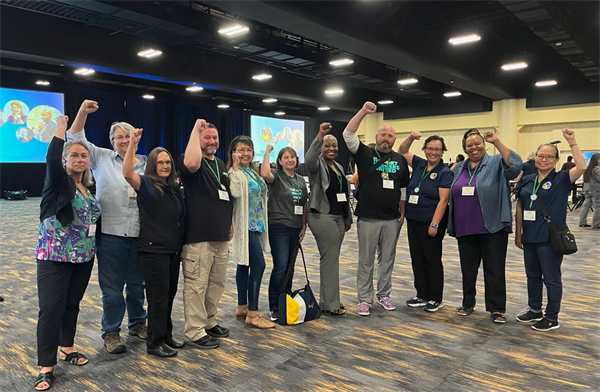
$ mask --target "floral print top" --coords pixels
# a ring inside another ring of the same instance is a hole
[[[266,187],[261,179],[250,169],[241,168],[247,179],[248,186],[249,208],[249,231],[264,232],[265,230],[265,213],[263,203],[263,193],[266,192]]]
[[[41,222],[38,231],[38,243],[36,249],[36,259],[41,260],[48,260],[60,262],[80,263],[89,262],[94,258],[96,252],[95,235],[90,235],[90,225],[96,223],[100,215],[101,211],[100,204],[92,194],[88,191],[89,198],[84,196],[78,188],[71,203],[74,213],[75,219],[66,226],[62,226],[55,214]]]

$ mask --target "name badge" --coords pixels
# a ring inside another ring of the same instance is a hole
[[[529,221],[535,221],[536,219],[536,212],[533,210],[524,210],[524,220]]]
[[[462,189],[462,196],[474,196],[475,188],[474,186],[463,186]]]
[[[303,215],[303,206],[294,206],[294,211],[295,215]]]
[[[134,189],[130,186],[128,186],[127,189],[128,197],[131,198],[135,198],[137,195]]]
[[[344,193],[338,193],[337,196],[337,201],[340,202],[345,202],[347,201],[346,194]]]
[[[411,204],[418,204],[419,196],[417,195],[410,195],[409,197],[409,201],[407,201]]]
[[[222,190],[218,190],[219,198],[220,200],[229,201],[229,196],[227,192]]]
[[[383,188],[386,189],[394,189],[394,181],[392,180],[383,179]]]
[[[96,224],[92,224],[89,226],[88,233],[88,237],[92,237],[95,236],[96,232]]]

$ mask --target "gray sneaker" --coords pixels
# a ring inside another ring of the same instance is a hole
[[[147,326],[145,322],[142,322],[137,324],[134,328],[129,330],[129,335],[132,336],[136,336],[140,338],[141,339],[146,340],[148,336],[147,331]]]
[[[104,345],[108,352],[112,354],[117,354],[122,353],[126,351],[126,347],[123,340],[120,336],[120,332],[117,331],[107,333],[104,339]]]

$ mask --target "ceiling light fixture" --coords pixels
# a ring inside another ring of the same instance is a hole
[[[193,92],[202,91],[203,89],[203,87],[199,86],[191,86],[186,88],[186,91]]]
[[[79,68],[75,70],[74,73],[78,75],[82,75],[84,76],[92,74],[95,72],[93,69],[89,68]]]
[[[393,104],[393,101],[391,100],[382,100],[378,102],[378,104],[383,105],[389,104]]]
[[[402,79],[397,81],[398,84],[403,85],[413,84],[418,82],[418,80],[414,78],[408,78],[406,79]]]
[[[228,36],[231,36],[243,33],[249,31],[249,28],[244,26],[238,25],[237,25],[225,28],[218,31],[220,34],[224,34]]]
[[[155,98],[154,95],[146,94],[147,95],[143,95],[144,100],[145,99],[149,99],[150,100]]]
[[[321,106],[323,107],[318,107],[318,110],[321,111],[326,111],[330,110],[330,107],[326,106]]]
[[[277,99],[273,98],[267,98],[262,100],[263,103],[273,103],[278,101]]]
[[[224,109],[229,108],[229,105],[225,104],[221,104],[216,106],[219,108]]]
[[[150,49],[145,50],[138,52],[138,56],[143,57],[150,58],[158,56],[162,54],[162,51],[150,48]]]
[[[330,95],[338,95],[343,94],[344,90],[337,88],[335,89],[330,89],[325,91],[325,94]]]
[[[545,80],[543,81],[539,81],[535,83],[535,86],[539,87],[552,86],[556,85],[558,81],[554,80]]]
[[[523,69],[528,67],[528,64],[524,62],[519,62],[515,63],[508,63],[501,66],[502,69],[505,70],[512,70]]]
[[[275,112],[274,114],[279,116],[284,115],[285,115],[285,112],[281,111],[277,111],[279,112]]]
[[[354,61],[350,59],[344,58],[342,59],[334,60],[329,62],[330,65],[336,66],[340,66],[352,64],[354,63]]]
[[[272,75],[264,73],[260,73],[262,74],[259,74],[252,76],[252,79],[260,81],[265,80],[271,79],[272,77]]]
[[[456,97],[461,95],[461,92],[457,91],[454,91],[450,92],[444,93],[444,96],[447,97]]]
[[[40,80],[36,81],[37,86],[38,85],[41,85],[46,86],[50,84],[48,81]]]
[[[481,40],[480,36],[476,34],[472,34],[468,35],[450,38],[449,41],[451,44],[456,45],[467,43],[474,42]]]

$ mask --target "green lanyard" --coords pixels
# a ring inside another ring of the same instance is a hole
[[[244,167],[240,166],[243,172],[252,177],[254,181],[258,184],[262,191],[263,186],[263,182],[260,179],[254,172],[252,169],[248,170]]]
[[[538,198],[537,193],[538,190],[541,184],[546,178],[547,176],[543,178],[540,182],[536,181],[538,180],[538,175],[536,175],[535,180],[533,186],[533,190],[532,194],[530,198],[531,199],[530,204],[530,210],[532,207],[533,201],[537,199]]]
[[[374,149],[379,159],[381,160],[380,154],[379,153],[377,149],[375,147]],[[383,164],[389,163],[389,157],[388,160]]]
[[[426,172],[425,170],[426,166],[424,169],[417,187],[414,190],[415,193],[418,193],[420,189],[421,184],[426,177],[435,169],[440,162],[438,162],[433,168]]]
[[[292,186],[295,186],[298,191],[298,192],[300,196],[302,195],[302,191],[300,190],[299,181],[297,176],[295,176],[296,181],[296,185],[292,180],[293,178],[288,175],[284,172],[285,174]]]
[[[474,169],[473,173],[471,173],[470,162],[467,164],[468,171],[470,178],[468,185],[469,186],[471,186],[471,182],[476,174],[477,173],[477,169],[480,163],[478,163]]]
[[[218,169],[218,165],[217,161],[216,164],[217,172],[214,171],[207,160],[204,157],[202,158],[206,164],[213,173],[218,182],[222,189],[223,188],[224,188],[220,180],[220,173]]]
[[[342,188],[343,190],[342,184],[343,182],[341,174],[338,174],[333,167],[333,166],[328,164],[334,172],[335,173],[340,185],[340,193],[342,193]]]

